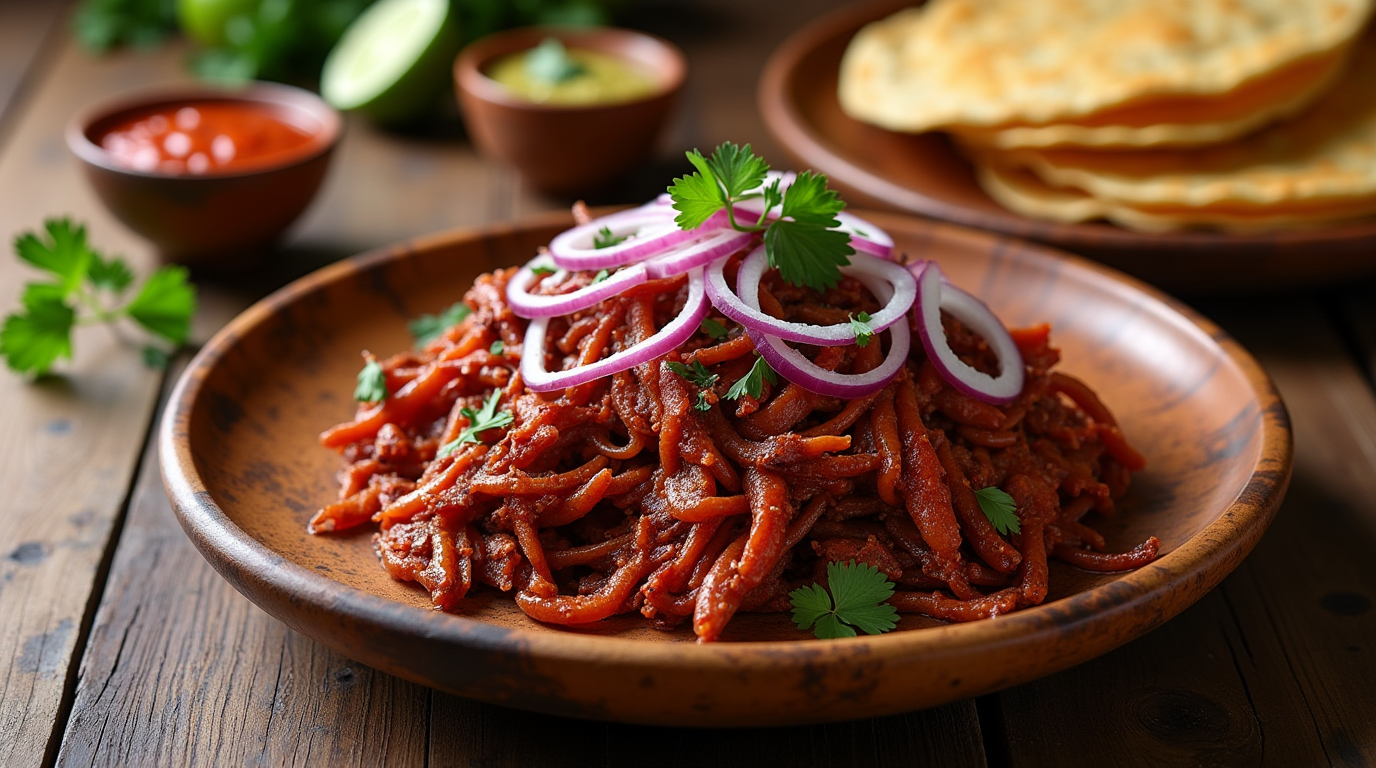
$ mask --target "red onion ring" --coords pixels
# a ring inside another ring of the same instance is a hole
[[[507,299],[514,313],[523,318],[547,317],[570,314],[595,305],[629,288],[647,281],[647,267],[642,264],[634,264],[616,272],[604,280],[565,294],[543,295],[528,293],[535,280],[534,268],[542,266],[553,266],[554,262],[549,256],[541,255],[530,261],[507,283]]]
[[[689,293],[683,311],[652,336],[635,345],[593,363],[567,370],[551,372],[546,369],[544,362],[545,339],[549,317],[539,317],[531,320],[524,339],[521,372],[526,387],[535,392],[548,392],[575,386],[604,377],[655,359],[677,348],[693,335],[708,312],[709,304],[706,299],[703,275],[700,268],[688,272]]]
[[[897,323],[889,327],[891,343],[889,353],[881,364],[873,370],[859,374],[843,374],[821,368],[779,338],[748,329],[747,331],[761,356],[783,377],[816,394],[854,399],[866,396],[880,390],[896,377],[907,360],[911,342],[909,329],[905,323]],[[894,290],[885,281],[869,275],[857,276],[881,301]],[[877,336],[871,343],[879,343]]]
[[[619,212],[593,220],[560,233],[550,242],[549,251],[557,266],[574,271],[585,271],[616,267],[642,260],[661,253],[673,245],[708,234],[725,224],[724,214],[715,215],[696,230],[681,230],[674,221],[675,210],[658,204]],[[630,235],[630,238],[620,243],[602,248],[593,247],[594,237],[604,226],[617,235]]]
[[[761,277],[768,267],[764,246],[759,246],[741,264],[737,285],[739,296],[727,286],[724,270],[728,257],[720,258],[706,268],[707,293],[713,305],[727,317],[740,323],[750,330],[787,340],[821,346],[841,346],[855,343],[855,333],[849,322],[823,326],[790,322],[771,317],[760,310],[758,288]],[[858,254],[850,266],[841,268],[842,273],[860,280],[873,290],[872,284],[886,285],[886,303],[880,311],[871,316],[870,326],[877,332],[893,326],[905,317],[916,297],[916,283],[911,273],[902,267],[872,256]]]
[[[915,326],[928,357],[941,375],[956,389],[971,397],[996,405],[1009,404],[1021,394],[1026,374],[1023,359],[1011,336],[996,315],[979,299],[955,286],[945,282],[939,266],[934,262],[926,262],[918,279],[918,294],[915,306]],[[950,346],[941,323],[941,310],[946,311],[987,342],[998,358],[1001,370],[997,377],[990,376],[962,362]]]
[[[722,229],[705,238],[687,245],[672,248],[666,253],[654,257],[643,263],[649,277],[655,279],[679,275],[691,269],[705,265],[715,260],[735,253],[748,244],[752,238],[752,234],[728,229]]]

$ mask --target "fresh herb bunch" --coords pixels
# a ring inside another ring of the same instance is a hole
[[[437,458],[442,458],[451,454],[465,443],[479,443],[484,442],[477,436],[486,430],[508,426],[515,420],[511,411],[497,411],[501,393],[494,390],[485,400],[482,409],[462,408],[460,414],[469,419],[469,426],[463,429],[458,438],[442,446],[437,453]]]
[[[1016,503],[1010,495],[998,488],[990,486],[976,491],[974,493],[981,510],[1000,534],[1020,533],[1020,522],[1016,512]]]
[[[832,562],[827,564],[827,583],[831,590],[830,594],[818,584],[811,584],[792,591],[789,596],[793,608],[792,615],[794,623],[802,630],[813,628],[816,638],[825,639],[856,636],[856,628],[872,635],[887,632],[895,628],[898,615],[896,608],[886,602],[894,593],[894,585],[872,565],[858,564],[853,560],[846,564]]]
[[[715,149],[708,159],[695,150],[686,153],[697,172],[678,178],[668,190],[674,208],[679,211],[676,221],[682,229],[695,229],[720,210],[726,212],[730,226],[741,232],[763,232],[769,266],[777,268],[785,282],[821,291],[833,287],[840,281],[840,267],[850,265],[849,256],[855,253],[836,216],[845,206],[834,191],[827,189],[827,177],[806,170],[782,193],[778,179],[762,189],[770,165],[754,153],[748,143],[743,148],[727,141]],[[752,223],[738,220],[735,206],[741,202],[761,198],[765,208]],[[778,218],[769,221],[769,212],[779,206]]]
[[[106,257],[89,246],[85,227],[62,217],[45,220],[43,233],[23,232],[13,243],[18,259],[46,273],[51,280],[26,283],[22,296],[23,311],[9,314],[0,328],[0,354],[10,369],[23,374],[44,375],[59,358],[72,358],[71,330],[78,325],[110,324],[126,318],[174,346],[182,345],[189,334],[191,318],[196,308],[195,290],[187,281],[187,272],[183,267],[165,266],[151,273],[131,299],[124,301],[136,278],[127,263],[119,257]],[[151,343],[143,347],[143,360],[152,367],[165,367],[169,350]]]
[[[99,52],[124,45],[142,48],[153,47],[178,28],[174,0],[82,0],[73,17],[73,30],[79,42],[88,49]]]

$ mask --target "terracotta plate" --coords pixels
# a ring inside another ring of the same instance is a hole
[[[1247,235],[1201,232],[1165,234],[1137,233],[1105,223],[1064,224],[1025,217],[1000,206],[980,190],[971,167],[942,134],[911,135],[891,132],[850,119],[841,111],[836,94],[839,63],[849,41],[863,25],[917,3],[901,0],[878,0],[844,7],[792,35],[769,60],[761,80],[759,98],[765,124],[801,167],[823,172],[853,203],[907,212],[1041,241],[1095,258],[1171,290],[1215,293],[1288,288],[1376,272],[1376,220],[1286,233]]]
[[[873,214],[872,221],[891,232],[901,249],[938,260],[955,281],[982,296],[1011,326],[1050,320],[1067,369],[1093,385],[1119,416],[1125,431],[1149,459],[1114,519],[1097,523],[1114,549],[1125,550],[1151,534],[1161,537],[1165,555],[1146,569],[1127,574],[1095,575],[1053,563],[1048,603],[992,621],[950,626],[906,616],[898,632],[823,642],[795,629],[785,614],[738,615],[719,644],[696,645],[690,630],[661,633],[636,614],[573,630],[539,625],[494,590],[474,590],[459,616],[433,612],[423,590],[389,579],[372,552],[369,534],[311,537],[304,528],[315,508],[334,498],[340,458],[315,442],[320,430],[353,415],[351,396],[362,348],[385,354],[410,346],[406,320],[454,303],[481,272],[521,262],[572,221],[562,214],[511,226],[439,234],[335,264],[286,287],[243,313],[203,348],[179,383],[167,408],[160,439],[164,480],[187,534],[213,566],[250,599],[297,630],[375,668],[462,695],[557,714],[648,723],[747,726],[860,718],[926,707],[1002,688],[1071,666],[1133,639],[1178,613],[1212,588],[1250,551],[1275,513],[1290,474],[1291,444],[1286,411],[1269,380],[1246,352],[1207,321],[1129,278],[1082,260],[980,232],[891,214]]]

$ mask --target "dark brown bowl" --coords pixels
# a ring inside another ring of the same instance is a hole
[[[819,641],[796,628],[787,614],[737,614],[718,643],[697,646],[690,626],[661,632],[635,612],[581,627],[562,628],[533,621],[505,593],[475,588],[454,614],[436,613],[425,590],[391,579],[379,563],[369,533],[311,537],[305,525],[320,504],[336,499],[339,456],[318,444],[319,431],[351,415],[361,348],[384,352],[411,348],[408,320],[453,304],[482,272],[519,264],[573,221],[563,212],[523,222],[432,235],[331,265],[282,289],[239,315],[200,350],[169,399],[159,438],[163,478],[184,530],[209,562],[242,593],[289,626],[377,669],[466,696],[549,713],[644,723],[736,727],[845,720],[911,710],[988,693],[1078,664],[1148,632],[1203,596],[1237,566],[1261,537],[1284,495],[1292,464],[1290,422],[1274,386],[1253,358],[1215,325],[1168,297],[1112,270],[1046,248],[954,226],[891,214],[864,214],[909,254],[935,259],[955,283],[969,288],[1013,327],[1052,321],[1063,368],[1096,388],[1148,462],[1110,520],[1096,521],[1111,551],[1125,551],[1151,534],[1161,539],[1163,556],[1137,572],[1092,573],[1053,561],[1046,603],[988,621],[949,625],[908,614],[891,634]]]
[[[1282,232],[1246,234],[1200,231],[1143,234],[1102,222],[1063,223],[1030,218],[1004,208],[988,196],[977,183],[971,166],[942,134],[903,135],[851,119],[841,108],[836,93],[840,61],[852,37],[866,24],[918,3],[913,0],[875,0],[846,5],[795,33],[771,57],[759,82],[759,106],[768,129],[799,165],[823,172],[851,203],[916,214],[1042,242],[1094,258],[1167,289],[1195,293],[1234,293],[1283,290],[1376,274],[1376,219]]]
[[[490,35],[463,49],[455,63],[456,89],[469,135],[482,152],[516,166],[532,185],[547,192],[571,195],[594,191],[623,174],[650,151],[676,101],[686,75],[686,61],[680,50],[669,42],[649,34],[617,28],[528,27]],[[483,73],[489,64],[501,56],[532,48],[547,37],[555,37],[567,46],[595,50],[640,64],[656,77],[659,88],[647,98],[614,104],[578,106],[546,105],[523,100]]]
[[[285,85],[256,83],[234,90],[197,86],[160,87],[122,94],[79,113],[68,123],[65,139],[103,203],[128,227],[153,242],[166,260],[221,269],[246,266],[267,253],[266,248],[308,207],[321,185],[342,130],[339,114],[313,93]],[[102,132],[118,120],[135,113],[192,101],[249,102],[268,106],[288,121],[311,130],[312,140],[295,151],[251,167],[198,174],[175,174],[132,170],[113,163],[109,154],[96,142]]]

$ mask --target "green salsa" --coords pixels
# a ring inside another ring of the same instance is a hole
[[[487,75],[521,98],[540,104],[563,105],[588,105],[617,103],[636,100],[652,95],[658,88],[651,74],[633,63],[619,57],[597,51],[577,48],[567,49],[557,40],[549,38],[536,47],[500,58],[487,70]]]

